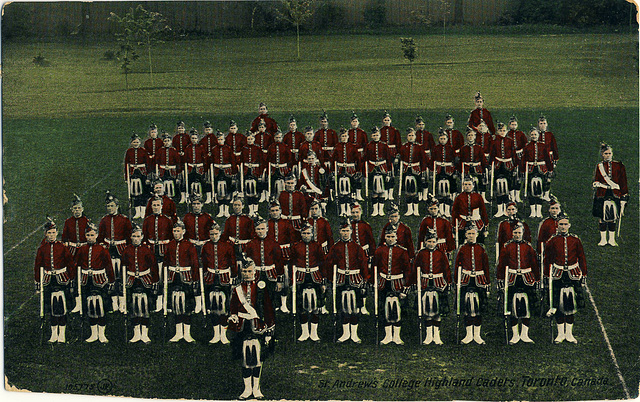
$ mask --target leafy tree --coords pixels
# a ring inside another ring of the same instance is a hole
[[[129,91],[128,75],[131,70],[131,63],[139,58],[135,50],[134,44],[137,43],[136,36],[137,25],[133,17],[133,9],[132,9],[122,17],[112,12],[110,14],[109,20],[116,22],[120,30],[115,35],[119,45],[119,49],[116,53],[116,57],[119,63],[119,66],[123,71],[125,75],[125,82],[126,90]]]
[[[278,18],[290,23],[296,27],[297,43],[297,59],[300,59],[300,26],[313,15],[313,11],[311,10],[312,4],[314,0],[281,0],[280,3],[281,7],[276,8]]]
[[[169,32],[171,29],[166,23],[166,19],[159,13],[145,10],[141,5],[139,5],[134,11],[134,20],[137,27],[136,33],[137,43],[140,46],[144,46],[147,48],[150,78],[153,86],[152,54],[151,52],[152,46],[156,43],[163,43],[161,39],[165,33]]]
[[[404,58],[410,62],[410,87],[412,92],[413,81],[413,77],[412,64],[416,56],[417,47],[415,42],[413,38],[409,37],[410,38],[400,38],[401,46],[403,53]]]

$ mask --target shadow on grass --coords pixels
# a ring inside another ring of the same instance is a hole
[[[246,90],[246,88],[216,87],[210,87],[188,86],[166,86],[162,87],[146,87],[132,88],[128,91],[143,91],[166,90],[202,90],[225,91],[239,91]],[[127,91],[124,87],[119,89],[110,89],[91,91],[86,91],[80,92],[85,94],[96,93],[94,94],[103,93],[112,93],[125,92]]]

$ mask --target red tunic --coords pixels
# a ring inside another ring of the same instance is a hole
[[[402,162],[401,167],[403,174],[407,172],[410,167],[414,175],[419,175],[427,168],[426,163],[425,154],[422,146],[416,143],[407,142],[400,147],[398,153]]]
[[[284,142],[274,142],[269,147],[266,156],[266,161],[268,162],[272,172],[275,173],[277,168],[281,176],[286,177],[291,171],[292,166],[295,162],[295,158],[289,147]]]
[[[268,131],[263,133],[259,132],[255,134],[255,140],[254,144],[259,146],[262,150],[265,155],[270,145],[274,142],[272,134],[271,135]]]
[[[447,133],[448,139],[446,144],[452,147],[452,148],[457,155],[460,149],[465,143],[464,136],[459,130],[455,129],[445,129],[444,131]]]
[[[288,219],[293,221],[297,221],[308,216],[308,208],[305,197],[300,191],[296,190],[289,192],[285,190],[281,192],[278,199],[282,209],[282,215]]]
[[[158,150],[155,159],[156,169],[160,177],[163,177],[166,170],[171,176],[175,176],[182,171],[181,160],[179,155],[176,149],[172,147],[163,147]]]
[[[132,147],[127,149],[124,159],[124,163],[129,169],[129,175],[132,176],[137,168],[142,175],[147,175],[148,171],[150,167],[151,160],[145,148],[141,147],[137,148]],[[124,175],[125,180],[127,179],[126,172],[126,168],[125,166]]]
[[[303,162],[308,156],[309,151],[312,150],[316,154],[316,158],[317,158],[321,164],[325,161],[325,156],[320,143],[314,140],[310,142],[308,141],[304,141],[300,144],[299,148],[299,152],[297,156],[298,161]]]
[[[498,250],[502,250],[505,244],[513,238],[513,229],[517,223],[522,223],[524,227],[523,240],[530,243],[531,241],[531,233],[529,227],[526,222],[521,221],[517,219],[504,219],[499,225],[497,235],[497,242],[499,246]]]
[[[256,281],[248,282],[243,281],[240,285],[233,288],[230,303],[230,315],[239,317],[237,322],[229,321],[229,330],[236,332],[243,332],[245,321],[249,320],[251,326],[254,331],[259,332],[271,329],[275,327],[275,315],[269,292],[258,288]],[[259,293],[263,293],[262,302],[262,306],[258,306]],[[263,316],[258,315],[259,310]]]
[[[239,242],[241,245],[246,243],[255,237],[255,229],[253,220],[244,214],[237,215],[233,213],[225,222],[224,230],[221,236],[221,240],[229,240],[233,243]]]
[[[452,217],[451,218],[452,222],[457,223],[458,229],[463,229],[468,221],[472,221],[480,231],[487,226],[489,221],[484,201],[481,195],[476,192],[462,192],[455,198],[451,212]]]
[[[491,143],[489,163],[494,163],[494,168],[496,171],[503,165],[509,171],[513,170],[519,163],[516,154],[514,141],[510,138],[506,136],[502,137],[498,135]]]
[[[424,290],[431,286],[436,288],[441,291],[445,289],[447,285],[451,283],[451,274],[447,255],[438,248],[431,250],[424,248],[418,252],[413,262],[413,275],[420,271],[421,281],[421,288]],[[412,284],[415,283],[416,278],[412,278]]]
[[[212,132],[201,139],[199,143],[203,148],[207,155],[207,160],[211,157],[211,153],[213,149],[217,144],[218,146],[217,136],[214,134]]]
[[[483,174],[485,169],[489,165],[485,157],[482,147],[479,145],[474,143],[474,144],[461,147],[458,154],[459,156],[459,162],[457,166],[457,171],[462,174],[467,175],[471,170],[472,174],[479,175]]]
[[[314,141],[317,141],[321,146],[323,151],[322,154],[322,161],[329,161],[331,160],[334,148],[338,143],[338,137],[336,131],[332,129],[319,129],[314,135]]]
[[[381,136],[380,141],[388,144],[391,157],[395,156],[402,144],[401,141],[401,135],[399,131],[395,127],[391,126],[383,126],[380,130]]]
[[[212,217],[207,213],[196,214],[191,211],[184,216],[183,220],[185,227],[185,232],[184,237],[196,245],[202,245],[205,241],[209,240],[209,233],[208,226],[214,222]]]
[[[272,239],[281,246],[282,252],[285,259],[289,259],[291,245],[295,242],[299,240],[299,234],[293,227],[291,221],[284,219],[274,219],[272,218],[268,220],[268,228],[267,237]]]
[[[147,244],[152,248],[156,245],[158,245],[160,255],[164,255],[167,245],[173,238],[173,223],[170,218],[162,214],[157,215],[153,214],[146,217],[143,222],[143,236]]]
[[[62,284],[66,284],[76,279],[76,268],[74,259],[67,247],[64,246],[62,242],[58,241],[50,242],[45,240],[40,245],[36,253],[36,257],[34,267],[34,277],[35,283],[40,283],[40,267],[44,267],[44,272],[43,285],[49,285],[52,276],[56,276],[58,283]]]
[[[158,151],[163,147],[163,143],[162,139],[155,137],[157,138],[147,138],[144,143],[144,147],[150,159],[150,163],[154,163],[155,157]]]
[[[364,161],[366,161],[366,168],[368,173],[371,173],[376,168],[383,173],[390,172],[394,154],[389,148],[387,144],[381,141],[371,141],[366,146],[364,154]]]
[[[413,259],[415,255],[411,229],[407,225],[399,221],[397,231],[397,244],[405,248],[407,251],[410,259]],[[382,245],[386,244],[385,239],[385,232],[387,228],[391,223],[387,222],[382,229],[380,239],[378,245]]]
[[[575,235],[571,234],[565,235],[557,234],[549,239],[545,244],[544,267],[545,276],[549,276],[550,267],[553,266],[553,278],[560,278],[564,271],[568,271],[569,276],[573,281],[587,276],[587,270],[586,259],[581,240]]]
[[[594,175],[594,181],[596,190],[595,195],[597,197],[604,197],[608,189],[612,189],[613,195],[617,198],[628,197],[628,187],[625,167],[621,162],[615,161],[604,161],[599,163],[596,167]]]
[[[260,120],[264,120],[266,127],[266,132],[274,135],[278,130],[278,125],[276,121],[267,114],[261,114],[255,118],[252,122],[250,131],[254,132],[258,132],[258,127]]]
[[[324,271],[323,263],[325,255],[319,243],[313,240],[308,243],[301,241],[295,242],[291,248],[291,258],[290,262],[292,267],[297,267],[296,278],[297,283],[303,283],[306,275],[310,275],[313,281],[318,284],[322,283],[327,274]]]
[[[180,163],[182,164],[185,162],[184,157],[185,152],[187,147],[190,143],[190,138],[189,134],[185,133],[178,133],[174,135],[172,141],[172,145],[177,151],[180,157]]]
[[[291,151],[294,156],[296,160],[301,160],[298,153],[301,145],[304,140],[305,142],[305,137],[302,133],[298,131],[293,132],[289,131],[283,135],[283,143],[286,144]]]
[[[240,156],[240,155],[244,147],[247,145],[246,136],[240,133],[236,132],[237,133],[227,133],[225,140],[225,145],[230,146],[236,157]]]
[[[540,254],[542,251],[542,245],[553,236],[557,233],[559,217],[554,218],[552,217],[548,217],[540,222],[538,229],[537,242],[537,252]]]
[[[307,193],[312,193],[313,197],[318,198],[323,194],[323,187],[321,183],[319,169],[321,168],[321,164],[316,163],[312,165],[302,161],[301,166],[300,178],[297,184],[297,188],[298,190],[304,185],[306,188]]]
[[[366,132],[360,128],[352,128],[348,130],[348,143],[355,145],[358,152],[362,155],[365,147],[368,142],[368,137]]]
[[[126,267],[127,277],[127,287],[132,287],[137,278],[142,283],[145,288],[151,288],[151,286],[159,281],[158,267],[154,253],[150,248],[143,244],[136,246],[130,244],[125,249],[122,256],[122,265]]]
[[[218,176],[221,168],[226,175],[230,176],[236,173],[238,168],[235,156],[233,152],[232,148],[226,145],[218,145],[213,148],[211,157],[209,163],[213,164],[214,168],[214,175]]]
[[[476,138],[475,143],[481,146],[485,155],[487,156],[489,155],[492,141],[493,141],[491,132],[488,131],[484,133],[480,133],[480,132],[476,130]]]
[[[115,279],[114,271],[112,261],[108,251],[101,245],[95,243],[93,244],[86,244],[78,249],[75,258],[76,267],[81,270],[81,282],[83,286],[89,283],[102,288],[108,283],[113,283]],[[91,276],[91,282],[88,281]]]
[[[234,246],[229,240],[220,240],[216,242],[209,240],[204,245],[202,249],[202,263],[203,267],[205,284],[210,285],[215,283],[216,275],[219,277],[219,280],[222,285],[231,285],[231,281],[238,276],[238,269],[235,256]]]
[[[171,284],[174,280],[176,275],[179,275],[181,281],[185,283],[199,282],[199,267],[197,254],[195,246],[187,240],[183,238],[182,240],[178,241],[174,239],[169,242],[164,258],[163,265],[167,270],[167,281]]]
[[[421,144],[425,153],[427,160],[430,159],[432,150],[435,147],[436,143],[433,138],[433,135],[429,131],[425,130],[416,130],[416,143]]]
[[[72,254],[75,254],[77,248],[86,243],[86,237],[85,233],[89,220],[84,214],[79,218],[71,217],[65,220],[61,240],[69,249]]]
[[[123,252],[125,247],[130,241],[132,226],[131,222],[128,217],[122,214],[116,214],[114,215],[105,215],[99,223],[98,232],[96,243],[102,245],[108,249],[112,245],[117,247],[119,254]]]
[[[520,241],[510,240],[501,251],[499,262],[497,268],[497,280],[505,280],[505,277],[507,268],[509,272],[508,279],[508,284],[512,285],[520,274],[525,284],[532,287],[540,278],[539,266],[536,252],[528,241]]]
[[[425,239],[428,229],[434,230],[435,228],[437,239],[437,244],[436,248],[446,253],[451,252],[455,249],[455,241],[451,224],[447,219],[440,217],[425,216],[421,222],[419,229],[418,242],[419,248],[421,249],[426,247],[425,243]]]
[[[307,220],[309,224],[313,227],[313,240],[319,243],[325,255],[334,244],[334,240],[332,230],[329,222],[326,218],[322,217],[316,218],[309,217]]]
[[[527,145],[528,141],[527,137],[522,131],[518,130],[509,130],[506,135],[513,140],[515,144],[516,152],[518,158],[521,158],[524,147]]]
[[[349,143],[338,143],[335,147],[331,162],[331,170],[335,169],[333,165],[337,163],[338,174],[340,174],[346,169],[347,174],[351,175],[362,171],[360,154],[357,149],[356,145]]]
[[[491,135],[495,135],[495,129],[492,117],[489,111],[485,108],[475,108],[470,114],[469,119],[467,125],[475,129],[479,126],[481,120],[484,120]]]
[[[240,162],[243,163],[244,177],[250,174],[257,178],[261,176],[263,172],[265,167],[263,162],[264,156],[263,152],[259,146],[255,144],[249,145],[247,144],[242,150]]]
[[[352,235],[351,240],[362,247],[364,252],[367,257],[372,257],[376,249],[376,245],[371,226],[367,222],[359,220],[360,221],[352,220],[351,223],[352,231]]]
[[[468,285],[472,277],[475,277],[475,282],[476,286],[486,288],[490,286],[489,266],[487,253],[481,244],[467,242],[460,247],[457,254],[454,269],[455,267],[454,277],[457,282],[457,267],[462,267],[461,278],[461,285]]]
[[[527,168],[530,175],[535,171],[543,174],[554,169],[547,147],[542,142],[530,142],[524,147],[520,164],[520,171],[524,173]]]
[[[197,144],[195,145],[191,143],[186,148],[184,157],[184,161],[187,165],[188,173],[192,173],[195,168],[196,173],[201,175],[205,173],[209,168],[208,157],[207,153],[204,147]]]
[[[261,239],[255,237],[243,247],[248,257],[249,257],[254,261],[256,267],[255,278],[257,281],[260,276],[260,272],[264,271],[269,280],[274,281],[283,277],[284,273],[283,255],[280,245],[270,238]]]
[[[556,163],[558,159],[559,161],[559,156],[558,149],[555,137],[553,133],[548,131],[540,131],[539,137],[539,141],[545,144],[550,153],[551,160]]]
[[[372,267],[377,267],[378,275],[377,284],[379,289],[384,289],[387,281],[391,282],[391,286],[392,290],[399,292],[403,291],[405,287],[412,285],[411,279],[412,275],[412,267],[409,256],[405,248],[396,244],[392,246],[382,244],[376,250],[373,258]],[[372,284],[375,279],[371,278]]]
[[[341,240],[334,244],[327,255],[324,266],[325,266],[324,272],[326,272],[330,282],[333,282],[333,266],[337,265],[337,274],[336,285],[339,286],[345,284],[355,287],[361,287],[365,282],[369,280],[369,272],[367,262],[367,258],[364,253],[364,250],[359,245],[352,241],[345,242]]]
[[[171,218],[174,223],[177,219],[177,210],[175,202],[171,198],[166,195],[162,195],[162,208],[161,213]],[[149,216],[153,214],[151,205],[153,198],[150,198],[147,203],[145,210],[145,217]]]
[[[432,150],[431,155],[431,159],[428,163],[429,169],[433,169],[435,163],[436,174],[440,174],[444,167],[444,173],[448,175],[453,175],[455,168],[454,163],[455,151],[447,144],[443,145],[438,143]]]

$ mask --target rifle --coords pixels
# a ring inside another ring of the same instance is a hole
[[[40,344],[44,344],[44,325],[45,321],[44,306],[44,290],[43,285],[44,267],[40,266],[40,276],[39,283],[40,287],[39,292],[40,292],[39,296],[40,302]]]
[[[168,273],[167,266],[163,264],[163,295],[164,293],[163,300],[163,341],[166,341],[167,317],[168,289],[168,279],[167,277]]]
[[[525,181],[524,186],[525,184],[525,190],[524,194],[525,198],[526,199],[528,192],[528,168],[531,162],[526,162],[525,177]]]
[[[189,186],[188,173],[188,165],[185,161],[184,180],[185,178],[185,191],[187,195],[187,199],[189,196],[190,192]],[[190,208],[190,203],[188,199],[187,200],[187,203],[186,201],[187,207],[188,212]]]
[[[617,231],[617,235],[616,235],[619,239],[620,235],[620,231],[622,218],[624,214],[624,210],[626,203],[624,205],[623,203],[620,212],[620,214],[618,220]]]
[[[293,331],[293,342],[296,343],[296,326],[297,308],[296,281],[296,275],[297,267],[294,265],[292,265],[292,299]]]
[[[539,283],[541,291],[540,302],[540,317],[541,319],[544,315],[543,309],[544,295],[545,291],[544,290],[544,265],[543,261],[544,257],[544,244],[543,244],[541,249],[540,264],[540,270],[541,276],[540,283]]]
[[[271,199],[272,185],[271,181],[272,177],[272,165],[270,161],[268,164],[268,194],[269,198],[267,201],[269,202],[270,197]]]
[[[378,287],[378,269],[377,264],[374,264],[374,304],[375,324],[376,342],[376,346],[379,346],[379,324],[378,311],[379,307],[378,292],[379,294]]]
[[[339,204],[338,200],[339,196],[338,189],[338,176],[337,165],[337,161],[334,161],[334,184],[335,190],[336,210],[336,215],[340,217],[339,208]]]
[[[433,168],[432,193],[435,198],[436,178],[436,162],[434,161],[433,166]]]
[[[215,184],[214,165],[212,162],[210,165],[211,186],[211,199],[212,203],[215,203],[216,197]]]
[[[83,337],[84,322],[83,315],[83,310],[82,289],[82,284],[81,277],[82,275],[80,266],[78,266],[77,273],[77,278],[78,294],[80,301],[80,308],[79,312],[80,318],[80,339],[84,338]]]
[[[509,267],[505,265],[505,272],[503,300],[504,308],[504,321],[505,339],[507,346],[509,343],[509,333],[508,329],[509,325],[508,323],[510,315],[510,313],[508,310],[508,286],[509,288],[508,279],[508,271]]]
[[[202,308],[203,318],[204,323],[203,327],[206,328],[208,323],[207,316],[206,297],[205,299],[204,281],[203,268],[200,264],[199,271],[200,283],[200,287]]]
[[[129,164],[127,162],[125,165],[126,171],[127,185],[128,205],[128,217],[131,221],[132,215],[132,209],[131,188],[131,181],[129,168]]]
[[[369,161],[367,161],[366,160],[364,169],[365,173],[365,200],[364,202],[366,210],[365,213],[367,214],[364,216],[368,216],[369,214],[368,202],[369,198],[368,173],[368,169]]]
[[[421,277],[421,267],[416,267],[417,284],[418,302],[418,310],[419,332],[419,341],[422,345],[423,324],[422,315],[422,300]]]
[[[491,166],[491,174],[490,181],[491,179],[490,188],[490,196],[493,204],[494,185],[494,177],[495,163],[496,162],[492,161]]]
[[[399,165],[399,180],[398,199],[398,204],[402,203],[401,202],[402,193],[402,189],[403,181],[402,183],[403,175],[403,162],[404,161],[400,160]]]
[[[553,345],[554,340],[553,333],[553,317],[555,312],[553,308],[553,291],[552,270],[550,265],[549,270],[548,280],[549,302],[549,310],[546,315],[550,318],[549,322],[550,332],[550,341]],[[543,251],[544,253],[544,248]]]
[[[124,310],[123,315],[124,313],[124,334],[125,344],[128,340],[128,319],[127,296],[126,284],[127,280],[127,270],[125,265],[121,263],[122,267],[122,278],[123,286]]]
[[[243,163],[241,163],[240,166],[240,181],[241,193],[245,194],[244,193],[244,174]]]
[[[461,272],[462,268],[460,264],[457,271],[456,298],[456,344],[459,344],[459,325],[461,310],[461,299],[460,301],[461,293]]]
[[[336,306],[337,300],[336,292],[337,288],[337,265],[333,264],[333,276],[332,293],[334,324],[333,338],[333,342],[336,343],[337,335],[337,304]]]

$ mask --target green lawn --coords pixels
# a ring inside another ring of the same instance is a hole
[[[294,38],[201,40],[166,43],[156,48],[153,84],[140,63],[130,78],[131,92],[124,91],[124,78],[112,63],[100,59],[110,43],[3,43],[3,166],[9,200],[4,228],[5,371],[8,385],[34,391],[100,394],[89,386],[102,381],[107,394],[143,397],[210,399],[234,399],[241,392],[240,367],[223,346],[161,344],[161,317],[154,317],[153,343],[148,346],[124,344],[121,317],[110,317],[107,345],[71,344],[39,347],[37,304],[32,282],[33,259],[43,232],[37,230],[48,213],[62,224],[74,192],[83,196],[87,215],[97,222],[104,213],[103,200],[106,188],[126,199],[121,163],[132,130],[142,134],[151,121],[171,132],[178,118],[199,129],[205,119],[223,130],[231,117],[244,129],[255,115],[258,101],[268,101],[272,115],[283,125],[292,111],[301,126],[316,122],[321,109],[328,109],[332,126],[347,125],[351,110],[358,112],[364,130],[381,121],[382,110],[390,110],[396,127],[404,130],[419,112],[426,120],[429,131],[436,132],[446,113],[452,113],[461,129],[472,107],[473,92],[481,89],[495,120],[505,121],[515,112],[524,130],[543,112],[557,137],[561,158],[553,189],[572,219],[572,230],[584,241],[589,268],[589,284],[631,396],[638,396],[638,281],[638,114],[637,39],[630,35],[585,35],[513,36],[415,36],[419,48],[414,70],[413,95],[409,90],[409,67],[401,57],[398,36],[305,36],[302,41],[304,61],[294,61]],[[443,347],[418,347],[417,321],[406,311],[403,335],[406,346],[375,347],[373,318],[363,317],[360,334],[363,345],[333,345],[329,316],[321,319],[322,344],[291,344],[291,318],[278,316],[282,342],[277,353],[265,363],[263,392],[269,399],[371,399],[375,400],[448,399],[497,400],[619,399],[625,396],[590,304],[576,318],[575,332],[579,345],[549,345],[548,319],[535,318],[531,329],[536,345],[503,346],[502,321],[490,313],[482,326],[487,346],[453,346],[455,316],[443,319]],[[626,163],[631,195],[618,248],[597,248],[597,224],[590,214],[592,177],[601,139],[613,145],[615,158]],[[567,385],[528,386],[525,375],[536,378],[567,377]],[[425,386],[426,379],[466,379],[462,385]],[[389,387],[389,380],[422,380],[418,388]],[[30,60],[40,51],[51,63],[51,67],[36,67]],[[209,338],[196,318],[193,336],[203,341]],[[419,218],[403,219],[417,236]],[[370,218],[377,237],[385,219]],[[594,378],[601,383],[578,386],[574,381]],[[368,388],[349,386],[349,380],[367,382]],[[490,261],[494,261],[493,239],[487,243]],[[491,239],[495,235],[498,219],[491,220]],[[140,383],[131,378],[140,371],[146,374]],[[525,219],[535,232],[537,221]],[[72,335],[79,322],[72,321]],[[332,208],[329,219],[336,222]],[[506,385],[494,384],[506,378]]]

